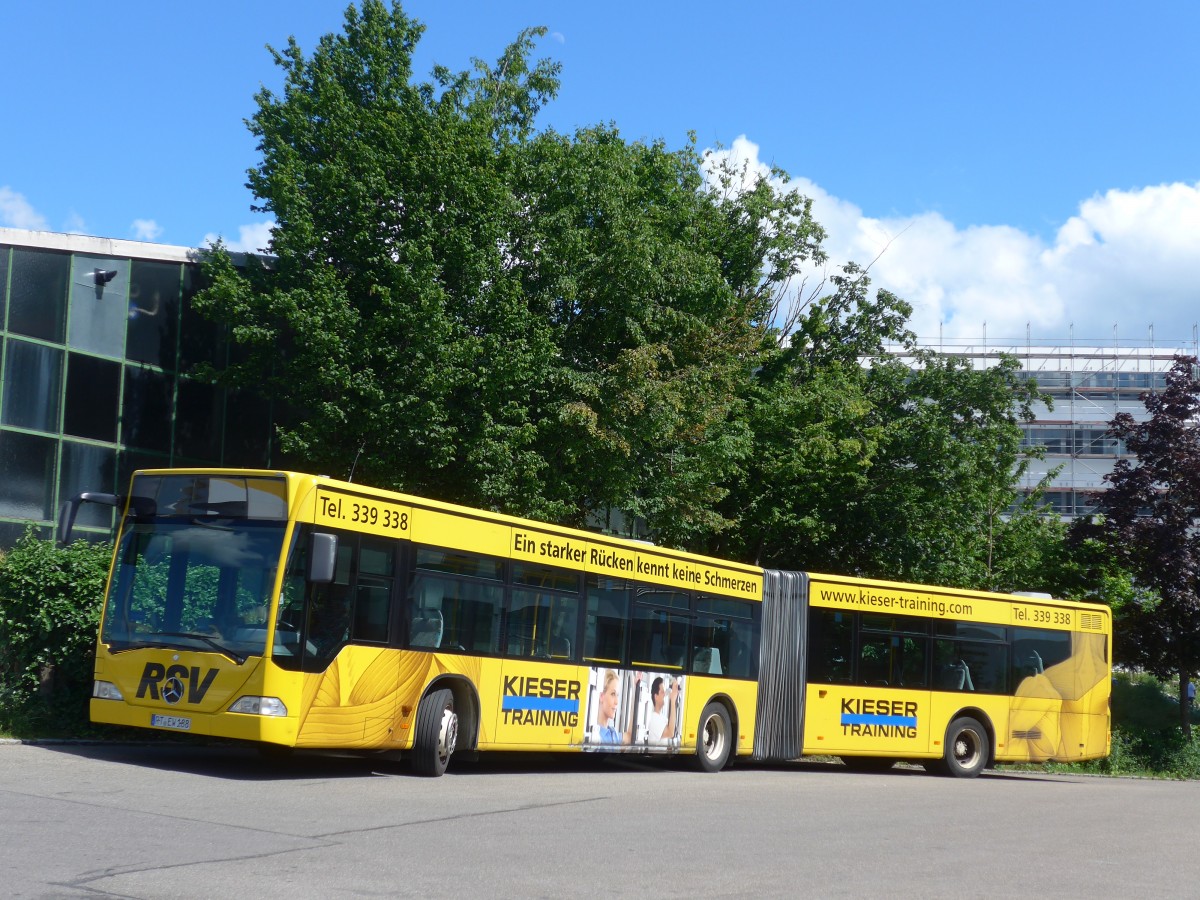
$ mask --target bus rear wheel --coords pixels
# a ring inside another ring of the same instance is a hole
[[[990,756],[990,743],[985,728],[977,721],[967,715],[954,719],[947,728],[944,755],[939,768],[943,774],[960,778],[972,778],[978,776],[986,765]]]
[[[710,702],[704,709],[701,715],[697,734],[696,757],[699,768],[705,772],[718,772],[728,763],[732,751],[733,743],[732,728],[728,712],[722,703]]]
[[[455,712],[453,694],[450,690],[444,688],[432,692],[421,702],[416,719],[412,763],[417,774],[429,777],[441,776],[446,771],[457,742],[458,718]]]

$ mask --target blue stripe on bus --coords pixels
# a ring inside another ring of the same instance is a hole
[[[917,724],[917,717],[886,715],[869,715],[841,714],[841,725],[886,725],[916,728]]]
[[[577,713],[579,708],[579,700],[538,697],[504,696],[502,710],[524,710],[566,712]]]

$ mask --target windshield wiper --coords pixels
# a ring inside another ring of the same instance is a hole
[[[245,663],[247,656],[240,654],[208,636],[189,632],[154,632],[154,636],[191,639],[203,642],[213,649],[240,665]],[[191,649],[175,643],[151,639],[138,642],[138,646],[154,646],[173,649]],[[129,649],[133,649],[132,645]]]

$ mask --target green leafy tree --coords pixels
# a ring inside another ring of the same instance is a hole
[[[1200,512],[1200,384],[1195,357],[1177,355],[1161,392],[1147,392],[1141,396],[1148,416],[1141,422],[1128,413],[1119,413],[1110,423],[1109,434],[1123,442],[1137,462],[1120,458],[1106,479],[1109,487],[1096,495],[1099,520],[1078,525],[1081,536],[1098,536],[1115,559],[1125,567],[1144,590],[1134,593],[1115,620],[1127,659],[1161,678],[1178,678],[1180,723],[1185,733],[1190,732],[1186,686],[1200,670],[1200,531],[1196,530]]]
[[[840,542],[847,504],[866,490],[868,475],[880,439],[869,388],[872,373],[861,364],[864,357],[882,356],[887,342],[912,340],[903,326],[912,308],[885,290],[870,298],[865,273],[852,264],[829,280],[835,290],[793,315],[786,345],[765,354],[746,390],[749,422],[753,432],[753,449],[727,502],[728,515],[740,521],[737,531],[712,549],[768,565],[825,570],[842,568],[826,553]]]
[[[718,504],[750,448],[743,388],[774,343],[774,316],[801,261],[820,258],[821,231],[811,217],[809,201],[786,188],[786,175],[778,170],[759,178],[727,161],[700,157],[692,143],[674,152],[661,143],[626,143],[612,126],[582,129],[571,138],[547,132],[531,145],[520,194],[528,199],[530,231],[523,245],[537,250],[521,254],[522,287],[539,319],[550,323],[557,361],[552,407],[542,420],[543,455],[554,461],[547,490],[561,500],[561,519],[581,524],[592,509],[614,509],[645,520],[658,540],[692,547],[731,526]]]
[[[570,136],[532,130],[536,114],[557,88],[557,66],[529,60],[537,30],[524,32],[496,63],[455,75],[438,67],[431,83],[414,82],[410,62],[422,27],[394,6],[370,0],[347,11],[344,34],[326,36],[309,58],[293,43],[275,57],[287,76],[282,95],[261,91],[251,126],[263,159],[250,173],[250,188],[276,220],[270,263],[237,268],[219,247],[207,266],[213,285],[197,298],[197,306],[230,325],[244,357],[221,376],[232,384],[263,385],[295,413],[279,429],[285,451],[308,466],[345,475],[357,459],[357,477],[372,483],[578,525],[609,509],[646,522],[659,541],[692,546],[731,524],[717,507],[734,470],[749,451],[743,385],[772,344],[775,313],[802,261],[820,258],[821,232],[804,197],[777,186],[786,176],[755,179],[734,165],[656,143],[626,142],[614,127],[587,127]]]
[[[536,431],[525,399],[543,389],[552,352],[545,325],[531,317],[510,269],[510,234],[521,210],[507,183],[511,149],[526,139],[535,113],[557,88],[557,66],[527,61],[536,32],[525,32],[492,67],[479,63],[471,74],[435,70],[435,82],[415,83],[411,56],[424,28],[395,6],[369,0],[346,11],[344,34],[324,36],[310,58],[293,41],[274,57],[286,75],[282,96],[261,90],[251,126],[263,158],[248,176],[260,208],[276,217],[269,263],[239,271],[219,248],[208,263],[213,286],[197,298],[196,307],[230,324],[244,359],[222,375],[228,382],[264,386],[294,413],[279,429],[284,452],[312,467],[346,476],[357,458],[360,479],[456,499],[479,499],[504,506],[536,507],[536,486],[545,463],[532,447]]]
[[[1014,503],[1004,515],[992,519],[987,569],[988,578],[979,586],[1002,591],[1036,591],[1067,599],[1095,601],[1097,597],[1081,588],[1069,539],[1068,525],[1046,505],[1039,491]]]
[[[1029,569],[1021,570],[1006,552],[1019,538],[1040,535],[1049,550],[1062,541],[1056,533],[1039,527],[1034,509],[1009,512],[1016,499],[1015,477],[1022,458],[1020,422],[1031,418],[1036,388],[1021,375],[1016,359],[980,371],[964,361],[918,350],[906,326],[910,306],[885,290],[870,296],[868,277],[858,266],[849,266],[831,281],[834,290],[798,317],[790,343],[763,368],[751,399],[755,448],[733,502],[745,510],[739,530],[740,554],[767,564],[981,588],[1028,587]],[[903,358],[887,351],[900,346]]]
[[[976,370],[969,361],[920,352],[914,366],[891,363],[872,367],[871,387],[880,442],[842,554],[861,571],[879,575],[890,573],[912,580],[975,588],[1014,587],[998,577],[997,539],[1014,531],[1010,511],[1017,497],[1015,483],[1022,460],[1020,421],[1033,419],[1032,404],[1039,395],[1014,358],[1005,357],[996,365]],[[1032,510],[1016,510],[1017,523],[1037,515]]]

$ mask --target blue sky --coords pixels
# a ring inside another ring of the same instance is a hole
[[[832,261],[872,262],[874,281],[915,303],[914,326],[925,337],[1002,340],[1145,340],[1152,330],[1158,344],[1192,340],[1200,302],[1200,4],[1171,0],[1132,3],[794,2],[589,3],[410,0],[404,9],[428,25],[415,68],[424,76],[435,61],[460,70],[475,56],[491,60],[527,25],[548,27],[538,51],[563,63],[561,95],[543,113],[542,123],[563,130],[613,121],[628,139],[662,139],[675,148],[694,130],[701,147],[723,147],[754,165],[779,164],[814,201]],[[213,0],[203,5],[113,0],[101,6],[45,0],[38,4],[4,4],[1,13],[4,133],[0,140],[0,224],[194,246],[217,234],[246,248],[261,246],[268,221],[252,211],[244,173],[257,159],[245,125],[257,88],[281,81],[264,45],[284,46],[291,34],[309,51],[322,33],[340,30],[346,0]]]

